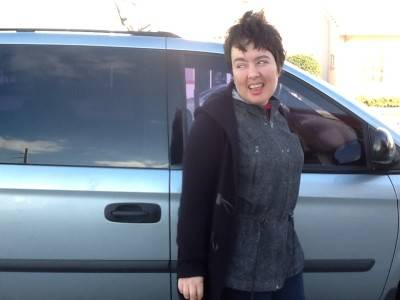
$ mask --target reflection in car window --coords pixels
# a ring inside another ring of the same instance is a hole
[[[194,53],[186,51],[170,51],[168,54],[168,78],[178,78],[179,85],[175,85],[169,81],[169,87],[168,96],[171,107],[176,107],[170,114],[170,118],[174,119],[170,127],[172,128],[171,145],[171,163],[178,165],[182,162],[184,136],[183,132],[187,133],[190,128],[194,118],[194,112],[198,107],[202,105],[209,95],[219,89],[224,88],[231,79],[231,75],[228,71],[223,55],[219,54]]]
[[[198,79],[196,83],[196,67],[185,68],[186,102],[186,106],[189,111],[193,114],[196,108],[202,105],[209,95],[219,89],[225,87],[227,83],[229,83],[231,77],[230,73],[226,73],[226,71],[215,70],[213,66],[208,66],[210,67],[209,72],[202,73],[197,67],[197,77],[201,76],[205,78]],[[202,85],[201,82],[208,82],[209,84]]]
[[[284,74],[281,76],[279,85],[275,95],[279,99],[283,106],[283,111],[288,121],[291,130],[299,136],[305,155],[305,165],[317,164],[318,165],[348,165],[361,166],[365,165],[365,160],[363,146],[363,135],[361,122],[351,115],[333,104],[316,92],[297,81]]]
[[[166,122],[166,110],[165,65],[161,50],[95,47],[67,46],[4,45],[0,47],[0,163],[66,165],[130,167],[146,167],[163,168],[168,166]]]

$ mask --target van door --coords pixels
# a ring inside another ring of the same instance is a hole
[[[393,257],[396,241],[398,225],[397,202],[395,192],[388,176],[382,172],[373,173],[368,167],[367,148],[369,144],[367,130],[368,124],[358,118],[351,112],[320,92],[288,73],[284,73],[281,77],[279,87],[276,95],[287,108],[286,115],[291,128],[299,137],[303,147],[305,158],[300,190],[299,200],[295,213],[295,226],[305,253],[305,287],[307,299],[346,300],[358,299],[371,300],[379,299],[387,278]]]
[[[41,34],[34,33],[36,40],[30,44],[27,34],[14,45],[0,38],[0,215],[0,298],[4,300],[129,299],[170,299],[169,194],[165,45],[164,38],[124,38],[124,47],[100,46],[100,44],[118,44],[111,37],[99,43],[90,44],[92,39],[80,36],[67,36],[70,45],[40,45],[37,41]],[[51,35],[42,38],[53,42]],[[88,44],[79,46],[84,41]]]
[[[307,299],[346,300],[360,299],[377,300],[383,290],[394,253],[398,226],[397,201],[393,187],[388,176],[371,172],[368,166],[367,147],[368,143],[367,124],[344,107],[308,84],[284,71],[281,77],[276,96],[287,108],[285,112],[292,129],[300,138],[305,154],[305,162],[301,182],[299,199],[295,214],[296,229],[305,253],[305,287]],[[169,123],[172,140],[184,141],[193,119],[193,111],[205,101],[209,93],[223,87],[231,78],[227,71],[222,53],[206,53],[215,49],[201,49],[198,44],[171,43],[168,52],[168,74],[173,73],[182,83],[175,86],[169,82],[170,120],[178,120],[175,124]],[[171,182],[171,255],[173,266],[177,257],[176,240],[176,227],[181,187],[182,174],[180,165],[184,143],[171,143],[171,154],[176,153],[176,164],[172,165]],[[179,299],[176,290],[176,275],[172,274],[172,287],[173,299]]]

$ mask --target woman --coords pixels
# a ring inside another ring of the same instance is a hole
[[[178,289],[185,299],[195,300],[246,299],[272,299],[299,300],[304,299],[302,272],[304,263],[303,253],[294,229],[293,214],[298,195],[303,159],[303,153],[298,137],[290,131],[279,103],[273,96],[285,58],[281,37],[274,27],[266,22],[263,12],[255,13],[250,11],[245,13],[238,23],[230,28],[224,46],[225,56],[233,76],[233,82],[223,91],[211,96],[204,105],[197,110],[185,152],[181,206],[178,224]]]

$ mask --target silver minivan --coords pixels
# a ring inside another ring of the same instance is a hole
[[[27,30],[0,30],[0,300],[133,299],[160,300],[178,298],[176,287],[176,226],[182,179],[181,163],[194,112],[214,89],[222,88],[231,78],[224,61],[222,45],[187,41],[166,33],[128,33]],[[398,248],[400,180],[400,135],[372,116],[360,105],[343,97],[330,86],[309,76],[292,66],[286,64],[275,96],[282,102],[292,129],[300,136],[305,155],[305,164],[301,180],[300,197],[295,214],[296,227],[305,252],[305,285],[307,299],[374,300],[400,299],[397,290],[400,279],[400,252]]]

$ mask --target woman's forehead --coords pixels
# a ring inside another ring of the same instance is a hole
[[[268,49],[260,48],[255,48],[253,43],[252,45],[252,43],[248,45],[243,49],[241,49],[238,47],[233,46],[231,49],[231,55],[233,60],[234,55],[235,57],[248,56],[260,56],[264,55],[268,56],[272,56],[272,54]]]

